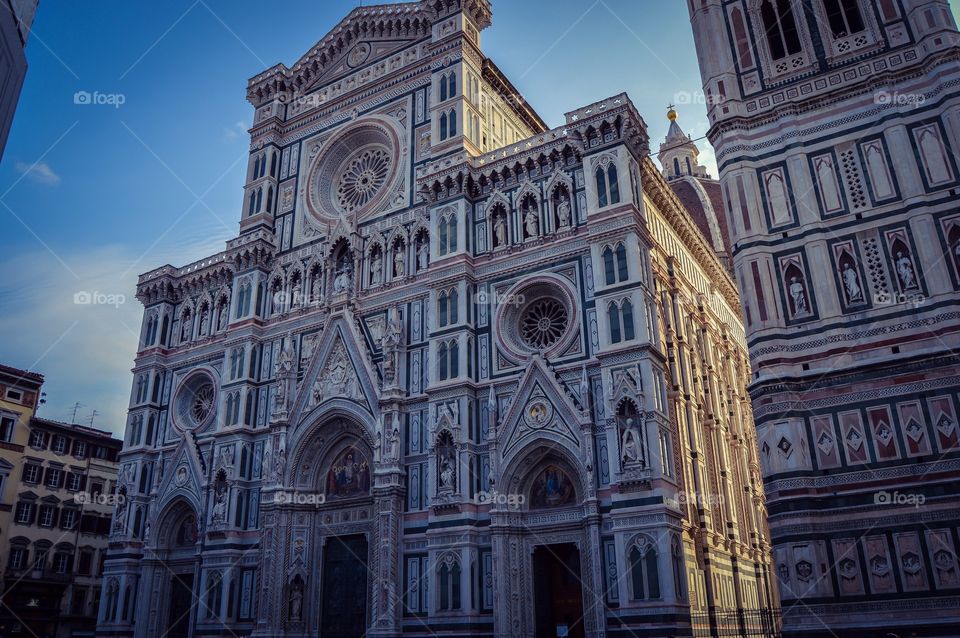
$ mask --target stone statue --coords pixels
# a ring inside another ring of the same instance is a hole
[[[395,308],[390,311],[390,318],[381,342],[384,355],[383,365],[384,367],[384,380],[385,384],[392,384],[396,382],[400,355],[399,351],[402,341],[402,333],[403,327],[398,310]]]
[[[571,220],[571,208],[569,203],[566,198],[560,200],[557,209],[557,213],[558,215],[560,228],[566,228],[570,226]]]
[[[394,278],[401,278],[405,276],[405,269],[403,249],[402,245],[398,244],[394,250]]]
[[[917,287],[913,266],[909,257],[898,251],[897,254],[896,267],[903,289],[911,289]]]
[[[390,437],[389,455],[389,459],[394,460],[398,460],[400,457],[400,446],[401,442],[399,426],[399,418],[396,413],[394,416],[394,426]]]
[[[621,446],[622,452],[622,458],[624,465],[640,462],[642,459],[642,453],[639,434],[632,418],[626,420],[626,425],[623,433]]]
[[[293,363],[295,356],[293,345],[293,338],[289,337],[284,348],[279,355],[276,367],[277,376],[284,374],[291,373],[293,370]]]
[[[312,284],[311,297],[312,297],[311,301],[315,303],[319,301],[321,296],[321,277],[319,271],[313,278]]]
[[[203,307],[199,316],[199,326],[198,328],[199,336],[203,337],[207,335],[207,330],[209,315],[209,310],[205,307]]]
[[[453,489],[454,485],[455,473],[453,462],[452,453],[444,455],[440,457],[440,487],[446,489]]]
[[[345,260],[338,265],[334,281],[334,293],[337,294],[345,292],[348,290],[352,273],[352,266]]]
[[[506,245],[507,239],[507,227],[505,215],[497,215],[494,221],[494,235],[496,246],[499,247]]]
[[[849,263],[845,263],[843,267],[842,277],[844,286],[846,290],[849,301],[858,301],[862,300],[862,290],[859,284],[858,278],[856,273]]]
[[[224,484],[216,490],[214,497],[215,501],[212,514],[211,522],[213,525],[224,524],[226,517],[226,488]]]
[[[791,277],[791,282],[789,289],[790,294],[794,302],[795,315],[806,314],[808,310],[804,286],[796,277]]]
[[[229,311],[229,308],[227,304],[221,304],[219,313],[218,331],[224,331],[227,327]]]
[[[374,254],[371,266],[371,285],[378,285],[382,283],[383,277],[383,262],[381,253],[378,249]]]
[[[299,279],[294,286],[292,292],[291,307],[299,307],[303,305],[303,288],[302,283]]]
[[[276,483],[282,483],[285,469],[285,450],[281,447],[278,451],[275,459],[273,476]]]
[[[420,243],[417,252],[418,270],[425,270],[428,266],[429,252],[428,241],[424,239]]]
[[[537,214],[535,210],[531,208],[526,213],[524,217],[524,221],[527,234],[531,239],[539,236],[539,223]]]
[[[290,620],[301,620],[302,614],[303,594],[302,587],[299,582],[295,582],[292,587],[291,592],[290,615]]]
[[[181,343],[187,342],[189,340],[190,332],[190,319],[189,315],[184,315],[181,320],[181,332],[180,339]]]

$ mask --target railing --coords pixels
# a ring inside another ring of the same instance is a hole
[[[768,609],[759,609],[755,610],[742,610],[731,612],[697,613],[691,615],[692,635],[696,638],[722,638],[727,637],[750,638],[780,638],[782,623],[780,610]]]

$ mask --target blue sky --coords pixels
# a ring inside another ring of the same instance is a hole
[[[245,99],[246,79],[280,61],[290,66],[357,4],[357,0],[288,0],[280,4],[237,0],[168,0],[155,2],[42,0],[27,49],[29,69],[0,170],[0,362],[44,373],[47,402],[39,414],[48,418],[69,419],[75,401],[82,404],[76,420],[86,424],[95,408],[94,426],[120,432],[123,428],[141,312],[133,296],[137,275],[168,262],[180,266],[218,251],[238,229],[251,108]],[[667,132],[666,105],[700,94],[700,79],[687,12],[681,0],[494,0],[494,25],[483,33],[483,48],[552,127],[562,124],[564,112],[627,90],[647,122],[654,150]],[[692,104],[679,105],[681,126],[696,138],[706,133],[706,110],[695,96]],[[76,93],[96,94],[101,104],[75,104]],[[77,292],[100,293],[93,304],[74,303]],[[701,141],[702,159],[713,170],[712,152]]]

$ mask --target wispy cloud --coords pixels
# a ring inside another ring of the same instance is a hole
[[[236,139],[242,135],[246,137],[247,131],[247,124],[241,121],[236,121],[233,128],[224,128],[224,138],[230,140]]]
[[[23,162],[18,162],[14,165],[17,171],[26,177],[37,183],[45,185],[54,186],[60,183],[61,177],[45,162],[36,162],[32,164],[28,164]]]

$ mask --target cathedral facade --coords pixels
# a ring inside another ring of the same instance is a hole
[[[727,242],[704,234],[711,222],[694,218],[651,160],[646,124],[624,93],[570,112],[561,126],[550,129],[480,48],[480,32],[491,23],[490,0],[427,0],[355,9],[294,66],[276,65],[250,80],[247,95],[255,110],[239,235],[222,252],[185,267],[165,266],[140,276],[137,294],[145,308],[108,559],[97,635],[151,638],[234,634],[260,636],[553,636],[774,635],[776,600],[756,440],[747,391],[749,365],[738,292],[724,260]]]
[[[960,377],[960,219],[957,151],[960,147],[960,37],[948,2],[936,0],[691,0],[689,4],[711,122],[709,137],[717,155],[754,375],[751,388],[786,636],[956,636],[960,625],[960,512],[958,508]]]

